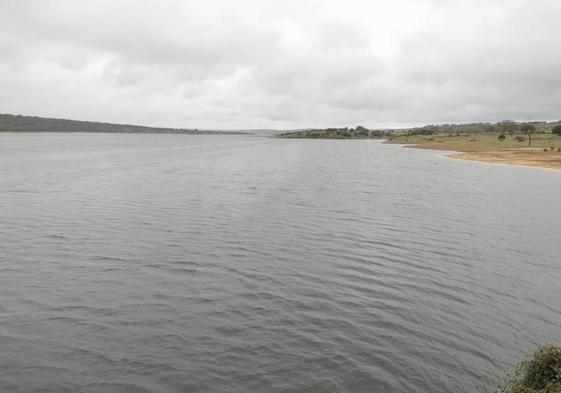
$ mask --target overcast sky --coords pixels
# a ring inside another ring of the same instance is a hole
[[[200,0],[48,0],[0,0],[0,113],[7,113],[191,128],[290,128],[359,125],[374,127],[421,125],[427,123],[493,121],[509,118],[520,120],[561,119],[561,0]]]

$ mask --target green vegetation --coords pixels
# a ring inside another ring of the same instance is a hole
[[[4,114],[0,114],[0,132],[4,131],[11,132],[93,132],[116,133],[163,133],[186,134],[243,134],[239,132],[207,131],[203,131],[196,129],[161,128],[131,125],[70,120],[46,118],[31,116],[27,116]]]
[[[509,120],[504,120],[494,124],[486,123],[432,125],[395,132],[389,138],[389,143],[408,144],[423,148],[442,150],[453,150],[463,152],[477,152],[495,150],[513,149],[527,147],[544,148],[561,147],[561,122],[535,122],[519,123]]]
[[[518,126],[516,122],[509,120],[502,120],[504,121],[497,122],[495,126],[497,130],[504,134],[508,134],[512,136],[518,129]]]
[[[454,158],[505,164],[525,165],[556,169],[561,169],[561,133],[557,134],[557,130],[561,131],[561,122],[542,122],[518,123],[508,120],[504,120],[495,124],[479,123],[452,125],[428,126],[396,132],[388,138],[388,143],[404,144],[419,148],[461,152],[452,156]]]
[[[529,358],[521,362],[513,374],[507,377],[503,384],[497,389],[497,393],[561,393],[561,348],[553,346],[546,346],[539,349]]]
[[[511,120],[503,120],[496,123],[477,123],[430,125],[405,129],[377,129],[373,130],[360,126],[353,128],[346,127],[342,128],[311,129],[287,132],[277,136],[287,138],[343,139],[356,139],[385,138],[395,143],[403,143],[408,139],[407,144],[413,144],[420,143],[418,136],[425,136],[440,140],[439,144],[453,139],[442,140],[446,137],[458,137],[475,139],[475,142],[486,139],[489,135],[496,140],[501,140],[507,142],[499,148],[513,148],[520,147],[524,144],[534,146],[534,141],[538,139],[547,139],[553,135],[561,135],[561,121],[553,122],[536,121],[519,123]],[[508,143],[510,137],[517,143]],[[440,148],[433,145],[431,148]],[[538,144],[537,147],[545,147]]]
[[[528,147],[528,135],[521,134],[509,135],[494,133],[467,133],[456,136],[447,134],[417,135],[407,134],[395,135],[388,140],[392,143],[414,145],[417,147],[439,150],[450,150],[462,152],[477,152],[495,150],[523,148]],[[556,135],[549,133],[542,133],[538,134],[532,134],[532,147],[539,148],[561,147],[561,136]]]
[[[396,130],[396,134],[403,135],[403,134],[412,135],[425,135],[446,134],[452,136],[458,136],[462,134],[497,133],[511,136],[517,133],[552,133],[556,126],[561,126],[561,121],[553,122],[547,122],[541,121],[517,123],[511,120],[503,120],[496,123],[478,123],[456,124],[430,125],[401,130]]]
[[[522,123],[519,128],[521,132],[527,135],[528,135],[528,146],[531,146],[532,144],[532,134],[536,132],[536,128],[533,124],[527,123]]]
[[[342,128],[312,129],[298,131],[288,132],[278,135],[282,138],[298,138],[321,139],[380,139],[388,137],[388,132],[380,130],[371,130],[362,126],[358,126],[355,128],[350,128],[346,127]]]

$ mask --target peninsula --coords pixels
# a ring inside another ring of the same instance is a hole
[[[439,150],[456,152],[448,157],[452,158],[502,164],[533,166],[554,169],[561,169],[561,122],[540,122],[520,123],[506,120],[494,124],[484,123],[457,125],[428,126],[409,130],[405,132],[397,132],[388,139],[386,143],[404,144],[410,147]]]
[[[416,148],[442,150],[456,152],[448,157],[459,159],[505,164],[533,166],[556,169],[561,169],[561,121],[553,122],[517,122],[509,120],[504,120],[496,123],[479,123],[432,125],[407,129],[371,130],[361,126],[354,128],[340,128],[314,129],[283,133],[277,136],[284,138],[339,139],[386,139],[386,143],[401,144]]]

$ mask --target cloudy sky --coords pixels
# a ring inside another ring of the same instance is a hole
[[[290,128],[358,125],[382,127],[477,121],[561,119],[561,0],[162,0],[0,0],[0,113],[7,113],[191,128]]]

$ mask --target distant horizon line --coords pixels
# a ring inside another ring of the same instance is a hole
[[[405,130],[430,126],[457,125],[474,124],[494,124],[506,120],[518,123],[544,123],[561,122],[561,116],[558,121],[553,119],[531,120],[503,119],[493,121],[481,121],[459,122],[455,123],[451,122],[439,122],[425,123],[421,125],[392,127],[369,127],[362,124],[341,126],[315,127],[279,128],[269,128],[265,127],[261,128],[202,128],[196,127],[190,128],[146,125],[140,124],[108,122],[109,121],[81,120],[68,118],[6,113],[0,113],[0,116],[4,116],[23,117],[50,120],[89,123],[96,123],[115,126],[125,126],[164,130],[190,131],[213,132],[255,132],[259,131],[266,132],[282,132],[301,131],[317,129],[355,127],[362,126],[370,130],[390,130],[394,131]]]

